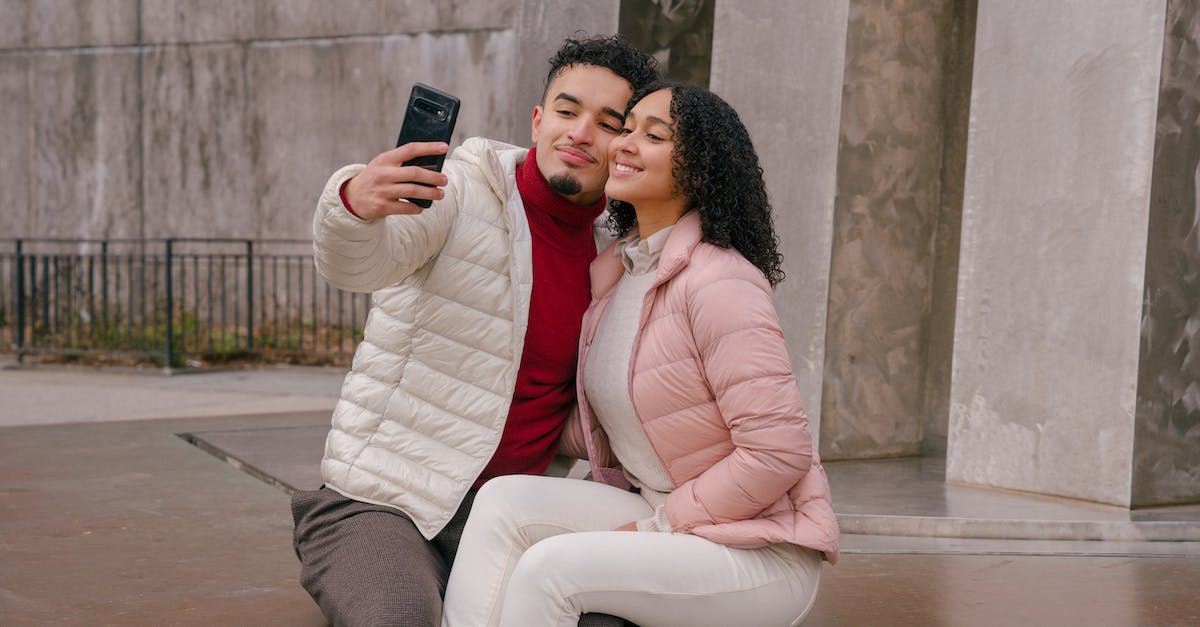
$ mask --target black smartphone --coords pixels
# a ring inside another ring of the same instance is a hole
[[[414,83],[396,145],[398,147],[406,143],[439,141],[449,143],[453,132],[460,103],[458,98],[421,83]],[[416,165],[440,172],[444,161],[444,154],[419,157],[408,161],[403,165]],[[432,200],[406,198],[405,200],[427,209],[431,204]]]

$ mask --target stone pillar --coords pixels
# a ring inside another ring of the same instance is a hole
[[[766,177],[787,278],[776,290],[776,299],[796,376],[812,422],[813,434],[820,434],[821,382],[825,348],[825,324],[838,145],[837,132],[841,109],[848,1],[789,4],[787,10],[768,0],[720,1],[716,3],[710,88],[736,107],[754,141]]]
[[[965,99],[952,97],[963,75],[956,62],[971,41],[963,34],[974,3],[938,2],[884,4],[852,0],[848,19],[837,166],[837,189],[831,253],[821,424],[822,455],[829,460],[919,455],[925,447],[927,391],[947,388],[949,370],[932,368],[931,356],[947,360],[952,328],[955,233],[943,227],[956,224],[961,196],[941,194],[945,179],[951,192],[961,180],[962,142],[944,142],[949,124],[966,116],[951,106],[965,104]]]
[[[1148,242],[1141,326],[1133,459],[1132,506],[1143,506],[1200,501],[1200,228],[1200,196],[1196,187],[1200,184],[1200,5],[1186,0],[1169,0],[1167,7],[1150,196]]]
[[[518,14],[514,28],[516,35],[515,86],[507,103],[509,114],[506,136],[496,137],[520,146],[531,145],[531,122],[533,108],[540,103],[550,57],[567,37],[616,34],[618,24],[619,0],[584,0],[568,2],[548,2],[536,0],[520,0]]]
[[[1066,496],[1125,506],[1131,505],[1139,373],[1139,350],[1177,350],[1159,343],[1156,329],[1141,343],[1146,275],[1179,277],[1179,268],[1146,268],[1151,175],[1157,168],[1154,146],[1167,2],[1068,0],[1053,3],[982,0],[979,4],[962,229],[946,480]],[[1149,446],[1178,451],[1190,436],[1192,473],[1196,466],[1196,429],[1188,436],[1170,412],[1159,411],[1196,390],[1173,382],[1162,388],[1142,385],[1146,415],[1156,415],[1157,425],[1143,433],[1166,436]],[[1181,166],[1163,174],[1164,188],[1180,189]],[[1195,213],[1193,209],[1164,209],[1161,219],[1170,222]],[[1177,373],[1177,365],[1164,357],[1152,379]],[[1176,317],[1170,307],[1148,310],[1151,321]],[[1194,252],[1169,252],[1170,260],[1198,258]],[[1194,138],[1176,144],[1195,156]],[[1166,246],[1174,236],[1165,235],[1151,246]],[[1195,96],[1194,64],[1187,86]],[[1194,293],[1183,299],[1194,308],[1196,301]],[[1189,488],[1194,496],[1200,484],[1193,479]],[[1183,283],[1172,277],[1168,291]]]

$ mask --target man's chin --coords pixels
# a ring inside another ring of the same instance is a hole
[[[582,185],[577,178],[569,174],[556,174],[548,178],[547,181],[551,189],[560,195],[568,197],[577,195],[582,192]]]

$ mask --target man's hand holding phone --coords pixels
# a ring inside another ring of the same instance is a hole
[[[422,213],[424,208],[403,199],[408,198],[438,200],[445,194],[441,188],[447,184],[448,178],[440,172],[418,165],[404,165],[409,161],[420,157],[446,155],[449,146],[443,142],[411,142],[380,154],[370,161],[365,168],[348,181],[344,189],[346,199],[354,213],[364,220],[376,220],[391,215],[409,215]]]
[[[418,214],[445,195],[442,188],[449,180],[440,172],[455,125],[460,103],[457,97],[421,83],[415,83],[412,89],[395,149],[383,153],[374,158],[365,169],[348,181],[343,190],[350,208],[362,219],[375,220],[389,215]]]

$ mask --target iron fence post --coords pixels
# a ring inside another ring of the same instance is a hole
[[[246,296],[247,310],[247,332],[246,343],[247,353],[253,350],[254,325],[253,288],[253,240],[246,240],[247,276],[246,284],[247,288]]]
[[[100,312],[101,320],[101,329],[104,336],[102,340],[104,346],[111,346],[115,339],[115,334],[110,326],[109,296],[108,240],[102,240],[101,245],[101,308]]]
[[[15,262],[14,266],[16,275],[14,281],[16,293],[16,326],[15,333],[16,355],[19,364],[23,361],[24,347],[25,313],[25,286],[23,244],[22,239],[17,239],[15,246]]]
[[[166,275],[165,279],[166,299],[165,344],[165,368],[169,369],[173,367],[174,359],[173,319],[174,305],[172,260],[173,256],[173,239],[167,238],[165,244],[165,269]]]

